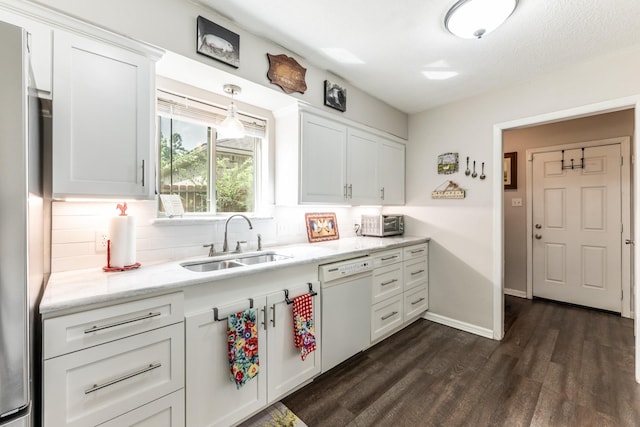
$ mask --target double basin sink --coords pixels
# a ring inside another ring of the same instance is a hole
[[[274,252],[261,252],[259,253],[248,253],[244,254],[240,253],[209,258],[202,260],[185,262],[180,264],[183,268],[196,272],[207,272],[227,269],[231,268],[247,266],[278,261],[292,258],[289,256],[278,254]]]

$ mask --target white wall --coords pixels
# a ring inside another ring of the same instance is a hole
[[[500,286],[494,278],[494,267],[499,250],[493,240],[502,231],[494,229],[494,221],[498,213],[494,212],[495,198],[502,198],[502,192],[494,193],[491,181],[494,174],[501,174],[502,163],[494,164],[493,126],[497,124],[619,98],[640,94],[640,48],[612,54],[558,70],[521,85],[504,89],[409,116],[409,142],[407,146],[407,213],[410,217],[408,226],[417,234],[427,234],[432,237],[430,252],[430,312],[489,330],[494,330],[493,307],[494,289]],[[430,197],[431,192],[449,177],[467,190],[467,198],[463,200],[435,200]],[[459,152],[461,160],[461,171],[453,175],[437,175],[436,160],[438,155],[446,152]],[[486,172],[488,179],[484,181],[464,176],[464,163],[466,155],[480,162],[487,162]]]
[[[41,4],[134,39],[142,41],[176,53],[250,81],[282,93],[280,88],[271,84],[266,76],[269,64],[266,54],[286,54],[293,57],[307,70],[306,75],[307,90],[304,94],[296,93],[291,94],[296,98],[347,118],[388,132],[406,140],[408,116],[362,91],[325,70],[322,64],[310,64],[303,58],[269,41],[256,36],[208,8],[190,1],[162,0],[113,0],[100,2],[92,1],[62,0],[41,0]],[[236,69],[196,52],[196,19],[200,15],[240,35],[240,67]],[[324,79],[331,79],[342,84],[347,90],[347,111],[343,114],[324,106]]]

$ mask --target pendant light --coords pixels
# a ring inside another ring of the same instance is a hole
[[[222,121],[219,131],[218,129],[219,139],[239,139],[245,137],[245,131],[244,126],[237,116],[237,108],[233,102],[233,96],[241,92],[241,88],[238,86],[230,84],[225,84],[223,87],[225,93],[230,94],[232,99],[231,103],[228,107],[227,112],[227,117]]]
[[[445,17],[445,27],[453,34],[459,37],[468,39],[477,38],[479,39],[499,27],[513,12],[517,6],[518,0],[459,0],[450,8]]]

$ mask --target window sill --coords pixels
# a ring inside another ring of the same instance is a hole
[[[149,222],[153,225],[162,226],[186,226],[206,224],[210,224],[218,222],[224,222],[230,217],[228,216],[216,215],[218,216],[195,216],[175,217],[171,218],[165,217],[154,218]],[[247,217],[252,220],[268,220],[273,219],[273,217],[256,214],[248,214]]]

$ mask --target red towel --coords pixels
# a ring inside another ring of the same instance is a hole
[[[316,341],[314,333],[313,310],[313,296],[310,294],[305,294],[295,298],[293,303],[294,341],[296,347],[300,349],[301,355],[301,359],[304,361],[309,353],[313,352],[316,348]]]

